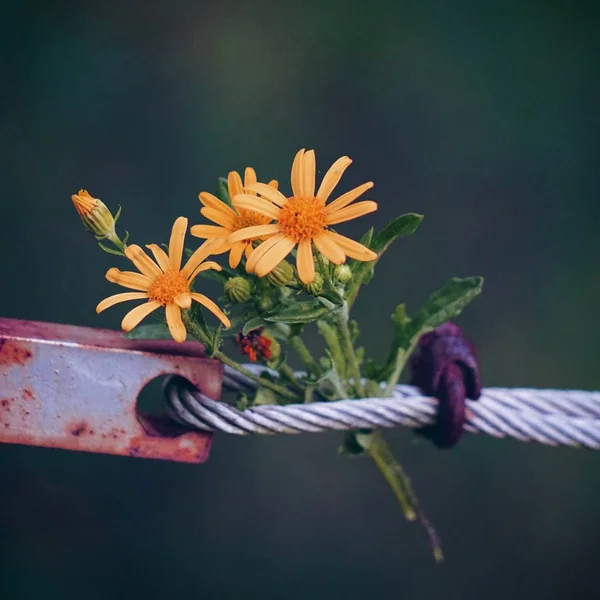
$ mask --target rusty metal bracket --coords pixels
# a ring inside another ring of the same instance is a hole
[[[207,461],[213,434],[187,430],[165,415],[153,416],[141,414],[137,408],[138,394],[148,382],[162,375],[179,375],[190,381],[207,397],[219,399],[223,380],[223,365],[218,361],[206,358],[203,347],[197,343],[178,344],[170,341],[127,340],[119,332],[64,325],[6,319],[0,319],[0,442],[197,463]]]

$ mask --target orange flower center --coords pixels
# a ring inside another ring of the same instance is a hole
[[[253,212],[248,210],[238,210],[238,214],[236,218],[233,226],[232,231],[236,231],[245,228],[254,226],[267,224],[270,220],[269,218],[259,214]],[[251,240],[243,240],[246,242]]]
[[[280,212],[278,221],[282,232],[293,239],[297,242],[307,239],[311,239],[323,231],[326,227],[326,216],[325,209],[321,201],[314,197],[302,198],[304,197],[291,197]]]
[[[174,298],[181,294],[189,292],[189,283],[187,278],[178,270],[172,269],[163,274],[159,275],[152,284],[148,291],[148,296],[150,300],[159,302],[162,305],[173,304]]]
[[[265,224],[268,220],[268,218],[254,212],[246,210],[239,210],[233,226],[233,231],[235,231],[248,227]]]

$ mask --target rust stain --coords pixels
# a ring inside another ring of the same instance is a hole
[[[18,365],[23,366],[32,358],[33,354],[28,344],[9,339],[0,339],[0,366]]]
[[[28,388],[25,388],[22,393],[22,396],[24,400],[32,400],[36,397],[35,396],[32,390]]]
[[[182,462],[191,462],[195,463],[207,460],[212,440],[210,436],[204,436],[194,433],[189,433],[173,438],[166,438],[147,436],[148,435],[132,438],[129,446],[128,453],[131,456],[144,458],[174,460]]]
[[[68,430],[69,434],[75,437],[79,437],[84,434],[90,433],[88,427],[87,423],[83,422],[79,422],[68,426]]]

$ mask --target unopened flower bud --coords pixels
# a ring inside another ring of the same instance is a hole
[[[242,277],[235,277],[228,279],[224,286],[224,291],[230,300],[235,303],[242,303],[248,301],[251,295],[251,285],[249,281]]]
[[[105,238],[112,239],[116,238],[115,227],[116,221],[109,209],[101,200],[94,198],[85,190],[80,190],[78,194],[72,195],[72,201],[85,227],[99,238]]]
[[[267,275],[267,279],[272,285],[279,286],[286,286],[293,282],[294,276],[294,270],[291,264],[286,261],[282,261]]]
[[[320,294],[323,290],[323,286],[324,282],[322,275],[316,271],[313,281],[310,283],[305,285],[305,290],[310,294],[316,296]]]
[[[334,272],[334,277],[337,283],[344,285],[350,282],[352,278],[352,271],[350,267],[346,264],[336,265]]]

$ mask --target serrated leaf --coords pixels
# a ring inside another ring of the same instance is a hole
[[[411,328],[415,334],[421,333],[425,330],[435,328],[447,321],[459,315],[462,311],[475,297],[481,293],[484,281],[482,277],[470,277],[465,279],[454,278],[429,297],[425,304],[413,317]]]
[[[315,321],[329,314],[332,311],[316,302],[301,302],[279,310],[277,312],[263,315],[264,320],[272,322],[281,322],[290,324],[299,323],[307,323]]]
[[[157,323],[155,324],[140,325],[124,335],[125,339],[138,340],[159,340],[172,339],[168,327],[163,323]]]
[[[250,319],[246,322],[242,328],[242,335],[246,336],[251,331],[265,325],[265,320],[261,317],[257,316]]]
[[[223,202],[229,206],[232,206],[230,195],[229,193],[227,179],[219,176],[217,183],[216,196]]]

